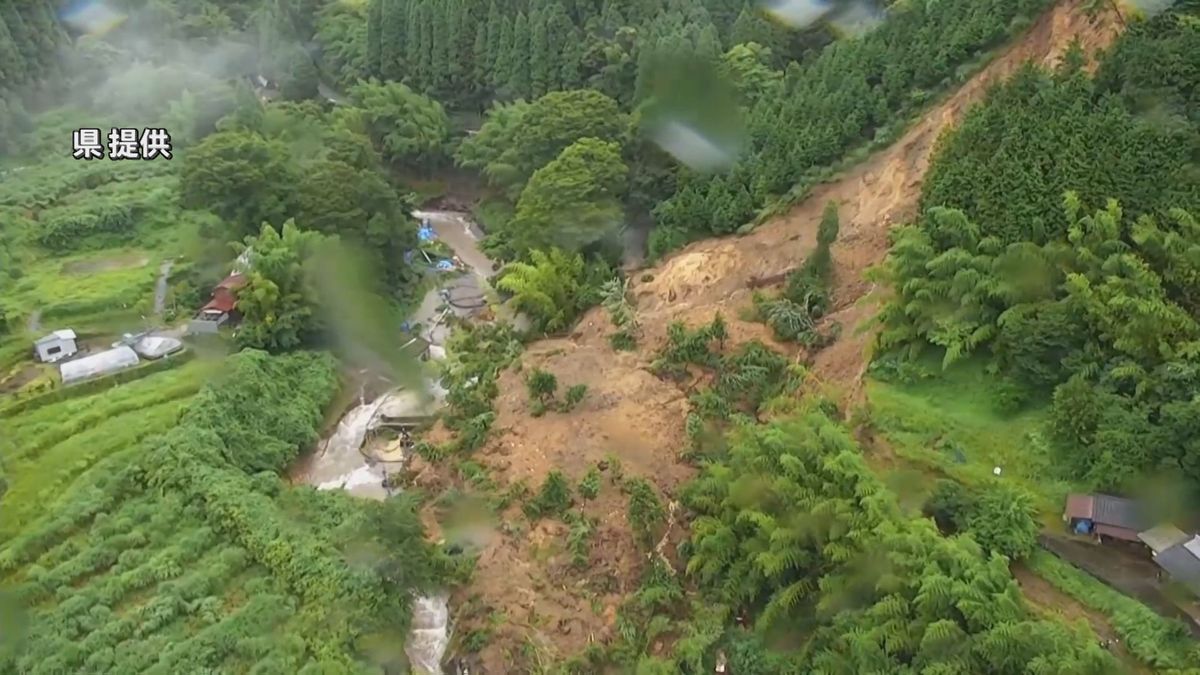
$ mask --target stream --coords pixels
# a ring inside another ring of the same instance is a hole
[[[443,401],[444,393],[435,381],[426,383],[433,395],[432,401],[419,392],[394,389],[380,394],[369,394],[365,387],[359,391],[357,402],[342,416],[333,432],[297,462],[291,473],[293,483],[313,485],[319,490],[341,489],[358,498],[383,500],[394,492],[384,485],[386,475],[402,470],[405,451],[399,439],[385,441],[374,433],[389,419],[427,416],[435,413]],[[487,277],[492,274],[492,261],[478,249],[478,241],[482,235],[466,213],[450,211],[415,211],[414,217],[429,224],[438,238],[450,247],[465,269],[459,274],[432,272],[443,276],[437,285],[428,292],[409,322],[420,327],[420,335],[431,343],[431,357],[436,358],[450,331],[444,319],[448,313],[467,318],[485,307],[484,292]],[[415,673],[442,675],[440,663],[449,642],[449,617],[448,598],[444,593],[415,598],[411,631],[405,649]],[[405,341],[403,334],[397,333],[397,348]]]

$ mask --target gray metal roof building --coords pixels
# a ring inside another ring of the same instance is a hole
[[[1154,561],[1169,574],[1172,580],[1187,587],[1195,594],[1200,595],[1200,557],[1193,553],[1193,549],[1200,550],[1200,536],[1196,536],[1191,541],[1179,543],[1155,555]]]

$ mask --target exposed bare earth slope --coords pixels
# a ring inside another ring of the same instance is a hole
[[[840,180],[820,186],[785,216],[764,224],[749,235],[697,242],[634,279],[638,317],[645,333],[635,353],[614,353],[606,339],[613,329],[603,309],[592,310],[569,337],[540,341],[528,347],[522,368],[538,367],[556,373],[561,389],[580,383],[588,385],[588,396],[576,411],[531,417],[521,372],[503,374],[494,435],[477,457],[502,486],[524,478],[534,488],[555,468],[577,481],[589,467],[611,455],[619,459],[626,475],[642,476],[655,483],[668,502],[693,471],[677,454],[685,445],[683,426],[688,407],[685,392],[646,371],[672,320],[698,326],[720,311],[728,321],[732,344],[755,338],[771,343],[763,326],[738,320],[739,311],[750,303],[750,283],[794,268],[812,247],[824,203],[832,199],[840,203],[841,235],[833,250],[836,265],[835,310],[828,319],[843,324],[842,338],[813,358],[814,371],[827,383],[846,388],[845,395],[856,396],[865,367],[869,335],[854,330],[875,311],[863,300],[871,289],[861,274],[886,256],[888,229],[913,217],[936,139],[982,97],[989,85],[1013,73],[1025,60],[1053,65],[1076,39],[1089,54],[1112,43],[1120,24],[1112,15],[1087,16],[1077,0],[1067,0],[1048,12],[1021,38],[951,96],[929,111],[900,141],[847,172]],[[585,507],[599,521],[587,573],[570,569],[563,547],[565,526],[545,522],[530,533],[510,533],[498,538],[482,555],[471,587],[463,590],[456,606],[475,595],[475,618],[461,616],[458,632],[478,627],[487,608],[503,610],[506,617],[481,655],[482,673],[517,672],[514,651],[537,652],[565,656],[580,652],[590,640],[610,637],[617,605],[637,582],[637,572],[644,562],[625,524],[624,497],[606,480],[599,499]],[[783,352],[801,359],[795,348],[777,346]]]

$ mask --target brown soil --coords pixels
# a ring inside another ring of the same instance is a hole
[[[836,267],[833,312],[826,320],[843,324],[842,336],[812,360],[817,380],[852,403],[860,403],[870,333],[855,330],[875,313],[862,272],[884,260],[889,228],[913,217],[935,141],[997,80],[1011,74],[1025,60],[1053,65],[1076,38],[1089,54],[1109,44],[1118,32],[1118,22],[1110,15],[1086,16],[1077,0],[1067,0],[1043,16],[1026,35],[917,123],[899,142],[852,169],[835,182],[818,186],[804,202],[745,236],[709,240],[693,244],[635,277],[632,285],[643,335],[635,353],[614,352],[606,339],[613,329],[602,308],[588,313],[571,336],[533,343],[522,358],[522,370],[537,366],[558,376],[560,391],[578,383],[588,385],[588,395],[576,411],[531,417],[522,373],[512,369],[501,377],[494,434],[476,456],[501,487],[523,479],[533,490],[555,468],[576,482],[590,466],[610,455],[617,457],[625,474],[650,479],[668,503],[695,470],[678,457],[685,444],[686,392],[677,384],[658,379],[646,370],[673,320],[699,326],[721,312],[728,325],[733,346],[756,338],[801,361],[805,356],[797,347],[774,344],[765,326],[739,319],[750,304],[752,288],[795,267],[811,249],[824,204],[832,199],[840,204],[841,234],[833,250]],[[454,605],[501,609],[507,617],[495,630],[473,673],[521,672],[521,654],[539,653],[561,658],[579,653],[591,639],[604,639],[613,629],[616,605],[635,587],[645,558],[627,532],[624,496],[607,483],[598,500],[586,508],[601,524],[593,538],[592,559],[586,574],[568,568],[564,526],[544,522],[529,532],[509,532],[496,539],[481,556],[470,587],[462,590]],[[457,617],[457,635],[484,626],[487,611]],[[429,469],[425,481],[438,484]]]

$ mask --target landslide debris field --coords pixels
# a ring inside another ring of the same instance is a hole
[[[775,343],[765,325],[741,321],[755,288],[768,287],[797,265],[814,246],[817,224],[827,201],[840,205],[841,232],[834,248],[834,308],[823,321],[842,324],[841,336],[811,360],[812,371],[847,407],[861,403],[870,332],[860,329],[876,310],[864,271],[885,259],[889,229],[915,216],[923,179],[939,136],[985,95],[990,85],[1014,73],[1026,61],[1053,66],[1076,40],[1089,57],[1111,44],[1121,29],[1121,19],[1108,11],[1089,15],[1078,1],[1059,3],[959,89],[926,112],[899,141],[815,190],[785,214],[742,236],[705,240],[688,246],[653,267],[632,274],[631,291],[642,336],[635,352],[614,352],[607,338],[616,330],[603,307],[591,310],[568,336],[531,343],[515,367],[502,374],[492,435],[474,457],[502,490],[520,481],[535,488],[555,469],[576,483],[590,467],[618,465],[624,475],[647,478],[661,491],[664,504],[673,504],[679,487],[694,471],[678,454],[687,444],[684,428],[689,384],[660,379],[648,370],[673,321],[693,327],[708,323],[719,312],[728,324],[727,352],[755,338],[802,364],[810,361],[798,346]],[[505,615],[480,655],[483,672],[504,672],[507,655],[532,643],[540,654],[560,658],[580,653],[589,643],[612,635],[619,603],[636,585],[647,558],[636,544],[626,521],[626,500],[608,475],[598,497],[582,506],[598,523],[586,572],[573,569],[563,545],[569,528],[559,521],[543,520],[529,532],[508,531],[493,539],[481,554],[472,583],[451,602],[459,611],[455,630],[464,633],[490,626],[492,612],[505,608]],[[531,416],[523,376],[532,367],[553,373],[563,386],[587,384],[588,398],[569,415]],[[456,482],[447,472],[416,459],[417,484],[434,492]],[[683,535],[677,525],[666,535],[673,540]]]

